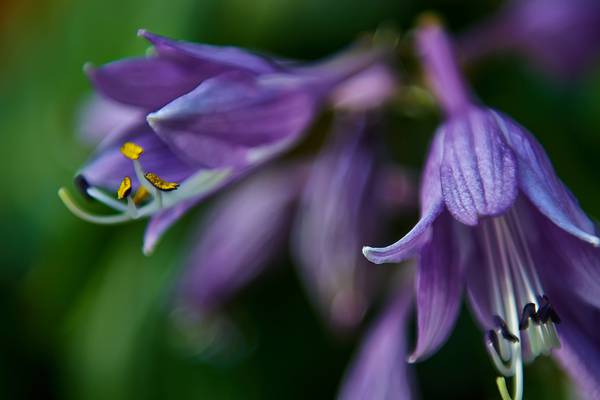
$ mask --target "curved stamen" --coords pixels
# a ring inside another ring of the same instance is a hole
[[[84,210],[74,202],[67,190],[65,187],[59,189],[58,194],[61,199],[65,205],[73,214],[82,219],[89,222],[100,224],[114,224],[128,222],[131,218],[127,215],[123,214],[113,215],[98,215],[92,214]]]
[[[129,216],[133,219],[136,219],[138,214],[138,211],[134,200],[129,196],[127,198],[127,205],[128,207],[127,212]]]
[[[122,203],[109,196],[102,191],[94,187],[89,187],[87,190],[87,194],[92,198],[109,207],[117,211],[123,212],[127,212],[127,207]]]
[[[496,332],[490,331],[488,333],[488,337],[486,341],[486,347],[494,365],[500,373],[504,376],[513,376],[515,372],[514,365],[511,361],[512,355],[508,354],[502,355],[499,351],[501,347],[500,343],[503,341],[497,339]]]
[[[149,216],[165,208],[169,208],[182,201],[195,196],[201,196],[232,180],[233,169],[229,168],[212,169],[200,170],[185,179],[182,184],[166,181],[155,174],[145,172],[139,160],[144,151],[142,147],[134,143],[126,142],[120,149],[122,154],[133,162],[135,175],[140,184],[135,196],[131,197],[132,185],[131,178],[125,176],[117,191],[117,197],[121,199],[126,198],[128,202],[125,204],[108,195],[104,191],[90,185],[82,175],[75,178],[75,183],[85,196],[90,197],[120,213],[116,215],[99,215],[86,211],[75,202],[65,187],[59,190],[59,197],[71,212],[80,218],[89,222],[101,224],[116,224]],[[141,203],[146,203],[141,207],[137,208]],[[151,196],[150,201],[144,201]]]
[[[551,350],[560,346],[555,324],[559,322],[560,318],[543,292],[532,255],[528,248],[528,239],[520,225],[515,209],[501,216],[483,220],[480,227],[482,249],[485,255],[485,263],[491,299],[493,329],[487,333],[486,347],[494,365],[502,376],[497,379],[498,388],[504,400],[523,399],[523,361],[531,361],[541,354],[549,354]],[[512,394],[507,390],[507,377],[512,377]]]
[[[496,315],[493,318],[503,337],[505,339],[509,341],[514,343],[519,342],[519,338],[512,333],[509,329],[505,322],[500,316]]]

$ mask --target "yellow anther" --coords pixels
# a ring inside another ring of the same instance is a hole
[[[132,187],[131,181],[130,177],[126,176],[125,176],[120,184],[120,185],[117,192],[117,196],[119,200],[121,200],[125,198],[130,194]]]
[[[143,152],[144,151],[142,147],[132,142],[126,142],[121,146],[120,150],[123,155],[131,160],[135,160],[139,159],[139,158]]]
[[[134,204],[138,205],[139,204],[147,198],[149,194],[149,191],[143,186],[141,186],[137,191],[134,196],[133,199]]]
[[[162,179],[160,177],[153,173],[146,173],[144,176],[153,186],[162,191],[169,191],[176,190],[179,186],[179,184],[174,182],[169,182]]]

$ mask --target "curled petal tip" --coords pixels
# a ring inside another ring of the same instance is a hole
[[[153,244],[152,246],[144,244],[142,250],[143,254],[148,257],[153,255],[152,254],[154,253],[155,247]]]
[[[372,247],[367,246],[363,246],[362,250],[362,254],[370,261],[377,264],[381,264],[382,262],[379,258],[375,257],[373,253],[375,249]]]
[[[160,234],[156,235],[148,235],[147,231],[146,234],[143,240],[142,251],[145,256],[152,256],[160,240],[161,236]],[[151,221],[149,227],[148,226],[146,230],[151,229],[152,223]]]
[[[143,37],[145,38],[147,36],[148,32],[146,29],[142,28],[141,28],[137,30],[137,36],[139,37]]]
[[[415,354],[414,353],[412,354],[406,358],[407,363],[412,364],[416,363],[419,359],[419,357]]]
[[[600,239],[598,236],[589,234],[586,239],[589,243],[595,247],[600,247]]]
[[[83,71],[86,75],[90,76],[94,73],[95,69],[94,65],[90,62],[85,62],[82,69],[83,69]]]
[[[600,247],[600,239],[597,237],[593,236],[588,239],[588,244],[589,242],[592,246],[597,248]]]
[[[154,112],[154,113],[149,114],[146,116],[146,120],[150,126],[154,129],[155,129],[157,125],[160,120],[160,117],[158,116],[158,112]]]

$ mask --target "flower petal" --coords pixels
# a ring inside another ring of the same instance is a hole
[[[236,145],[251,148],[296,139],[311,122],[315,112],[315,99],[298,86],[298,81],[290,77],[256,77],[243,72],[225,74],[205,81],[190,93],[175,100],[156,112],[147,116],[150,124],[172,148],[187,159],[201,163],[205,161],[201,151],[207,137]]]
[[[575,237],[559,228],[545,218],[541,216],[537,220],[544,219],[539,224],[540,229],[544,234],[546,247],[539,249],[540,257],[549,252],[553,255],[551,260],[546,259],[543,264],[545,268],[541,277],[554,281],[554,286],[558,286],[562,289],[571,291],[575,296],[596,307],[600,307],[600,249]]]
[[[600,400],[600,379],[598,373],[600,370],[600,345],[597,341],[590,337],[579,334],[574,330],[572,331],[568,330],[561,330],[561,349],[556,351],[555,356],[563,368],[575,383],[577,384],[579,393],[583,399],[596,400]]]
[[[471,64],[489,55],[504,53],[517,53],[530,61],[541,70],[556,78],[577,79],[590,70],[598,60],[598,53],[600,47],[600,5],[595,0],[530,0],[524,1],[509,1],[491,18],[480,23],[459,39],[461,54],[466,64]]]
[[[395,94],[397,87],[397,82],[395,77],[386,65],[375,64],[350,79],[335,89],[331,97],[331,101],[336,108],[354,111],[358,111],[371,110],[380,107],[384,102],[388,100]]]
[[[369,300],[367,273],[368,264],[359,251],[360,245],[368,237],[377,221],[373,204],[374,198],[371,182],[375,174],[375,155],[366,135],[366,117],[360,114],[337,118],[335,122],[335,132],[320,154],[311,170],[298,214],[296,218],[294,248],[301,276],[322,312],[336,329],[353,329],[361,320],[365,313]]]
[[[146,255],[150,255],[153,251],[164,233],[176,222],[193,207],[198,204],[199,199],[189,199],[191,200],[186,200],[168,209],[162,211],[152,216],[146,227],[144,235],[143,252]]]
[[[182,280],[182,288],[185,301],[205,311],[219,306],[235,292],[260,273],[267,263],[277,252],[286,236],[285,232],[289,225],[292,207],[299,190],[299,180],[296,172],[283,169],[279,171],[267,171],[244,182],[226,196],[204,222],[187,263],[187,267]]]
[[[494,325],[493,317],[496,313],[492,307],[490,297],[490,293],[492,282],[488,268],[482,264],[481,260],[485,260],[484,256],[481,252],[480,246],[471,246],[469,250],[473,252],[467,257],[473,257],[466,263],[467,267],[465,275],[466,283],[466,291],[468,300],[468,304],[479,326],[483,330],[489,330]],[[469,241],[476,244],[477,239],[474,234]]]
[[[600,239],[597,235],[595,225],[585,214],[572,194],[556,175],[551,163],[542,147],[531,134],[511,119],[497,112],[493,112],[507,142],[513,150],[517,158],[519,187],[539,210],[547,217],[562,229],[577,237],[594,245],[600,245]]]
[[[209,76],[202,70],[172,60],[156,57],[140,57],[116,61],[97,68],[86,65],[86,72],[97,90],[103,95],[117,102],[149,110],[154,110],[195,88],[201,81]]]
[[[410,357],[409,362],[425,359],[434,353],[447,339],[458,316],[465,269],[465,258],[461,248],[460,249],[464,227],[454,222],[452,218],[448,212],[443,212],[432,226],[432,239],[422,248],[420,264],[417,273],[417,313],[418,331],[416,348]]]
[[[142,110],[135,107],[125,105],[100,96],[94,95],[89,98],[82,106],[78,120],[78,130],[83,141],[87,144],[96,145],[106,138],[120,131],[127,129],[127,127],[138,124],[143,121],[145,116]]]
[[[565,371],[577,385],[579,392],[584,399],[596,400],[600,399],[600,360],[600,338],[598,334],[598,326],[600,326],[600,309],[584,304],[562,291],[557,294],[553,294],[552,300],[561,319],[561,323],[557,327],[562,347],[553,353]]]
[[[455,218],[468,225],[476,225],[480,216],[499,215],[508,209],[517,197],[517,172],[515,156],[506,142],[492,113],[478,108],[473,108],[460,117],[454,118],[445,123],[442,128],[445,132],[444,151],[441,172],[442,191],[446,205]]]
[[[362,249],[364,256],[372,262],[378,264],[389,262],[399,262],[412,256],[416,255],[421,248],[430,238],[430,227],[444,208],[442,198],[439,173],[442,154],[443,132],[438,131],[434,137],[423,173],[420,193],[421,209],[421,218],[411,231],[407,233],[404,237],[395,243],[386,247],[378,248],[366,246]]]
[[[154,34],[145,30],[139,30],[138,35],[145,38],[153,45],[160,57],[178,59],[184,62],[202,65],[206,73],[206,76],[213,76],[228,70],[243,70],[259,74],[276,72],[282,70],[282,67],[269,58],[234,47],[224,47],[173,40],[166,37]]]
[[[403,399],[408,400],[414,397],[412,372],[410,366],[405,362],[407,349],[406,340],[406,333],[413,296],[412,291],[406,284],[398,290],[398,294],[386,307],[368,333],[350,367],[344,379],[338,398],[342,400],[384,400]]]

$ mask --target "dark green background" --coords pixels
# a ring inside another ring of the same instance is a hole
[[[432,9],[444,16],[453,31],[458,32],[499,5],[499,1],[303,0],[64,0],[56,1],[4,1],[0,3],[0,132],[2,143],[0,147],[0,398],[15,399],[282,399],[333,398],[359,335],[341,340],[328,332],[311,307],[291,268],[281,268],[245,290],[228,308],[248,336],[240,351],[216,358],[200,357],[174,326],[169,302],[188,233],[197,221],[197,212],[187,217],[167,234],[154,256],[147,258],[140,253],[144,222],[112,227],[95,226],[76,219],[60,204],[56,190],[67,183],[91,150],[76,141],[75,122],[79,103],[92,89],[81,71],[84,62],[100,63],[145,52],[147,45],[134,34],[140,28],[183,39],[249,47],[290,57],[314,59],[340,48],[383,23],[406,33],[421,11]],[[482,100],[510,114],[535,133],[547,149],[559,173],[593,217],[600,215],[597,155],[600,143],[600,73],[593,74],[574,84],[559,83],[544,77],[517,59],[504,58],[470,69],[470,79]],[[426,399],[499,399],[494,384],[495,375],[483,349],[482,337],[465,308],[453,337],[438,355],[418,366],[421,395]],[[428,111],[415,118],[398,109],[394,110],[387,139],[393,147],[396,161],[417,168],[420,164],[437,117]],[[528,399],[566,398],[567,381],[550,360],[539,360],[526,371]],[[404,231],[417,218],[415,213],[398,222],[397,232]]]

